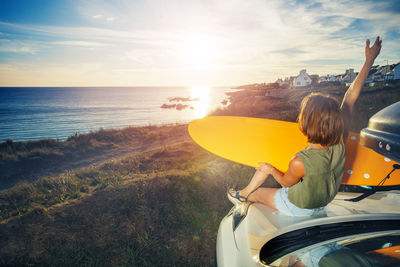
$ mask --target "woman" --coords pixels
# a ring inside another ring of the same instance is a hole
[[[288,170],[284,173],[267,163],[261,163],[248,185],[240,191],[228,190],[228,197],[234,204],[238,204],[249,201],[262,203],[287,215],[296,216],[312,215],[330,202],[337,194],[343,175],[345,156],[344,143],[348,134],[354,105],[360,93],[362,87],[368,75],[369,71],[380,51],[382,42],[378,36],[371,48],[370,41],[366,39],[365,56],[365,62],[360,72],[345,94],[341,106],[331,97],[318,94],[311,94],[302,101],[301,111],[298,120],[300,129],[308,138],[309,146],[295,155],[289,163]],[[266,188],[260,187],[270,174],[283,188]]]

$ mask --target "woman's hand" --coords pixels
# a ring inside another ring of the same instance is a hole
[[[371,48],[370,45],[370,40],[368,39],[366,40],[366,44],[365,51],[366,61],[371,63],[372,65],[374,61],[379,54],[381,49],[382,39],[381,41],[379,36],[378,36],[375,41]]]
[[[259,163],[260,166],[256,168],[256,170],[263,173],[267,175],[272,174],[272,172],[274,169],[275,168],[271,165],[267,163]]]

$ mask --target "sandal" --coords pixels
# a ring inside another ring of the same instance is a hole
[[[248,198],[243,196],[239,194],[239,191],[235,191],[231,189],[232,190],[228,190],[227,195],[228,198],[232,203],[236,205],[248,202]]]

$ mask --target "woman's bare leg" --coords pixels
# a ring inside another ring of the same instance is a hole
[[[274,197],[279,188],[264,188],[262,187],[257,189],[248,197],[248,201],[262,203],[276,210],[277,209],[274,202]]]
[[[266,174],[258,170],[257,170],[253,176],[251,180],[247,186],[243,189],[239,191],[239,194],[245,197],[248,197],[250,193],[251,193],[254,191],[263,184],[268,177]]]

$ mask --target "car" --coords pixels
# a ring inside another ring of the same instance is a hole
[[[286,216],[267,206],[259,203],[250,203],[235,205],[222,220],[218,231],[216,249],[216,263],[218,267],[229,266],[302,266],[300,260],[313,253],[320,253],[324,255],[319,262],[320,266],[354,266],[351,261],[358,262],[359,266],[400,266],[400,186],[378,186],[361,189],[366,192],[339,192],[333,201],[322,210],[312,216]],[[368,128],[363,129],[360,134],[362,144],[393,160],[393,172],[400,172],[400,152],[400,101],[373,115],[369,122]],[[344,265],[340,263],[348,262]]]
[[[387,256],[387,261],[396,262],[400,267],[400,190],[386,192],[378,192],[358,202],[345,201],[361,194],[359,193],[339,192],[334,200],[319,213],[312,216],[302,216],[296,217],[283,215],[265,205],[258,203],[250,204],[246,207],[235,206],[223,219],[220,225],[217,238],[217,266],[292,266],[301,254],[323,245],[335,244],[357,250],[363,254],[373,252],[391,255],[389,249],[379,252],[379,250],[387,247],[396,248],[397,257]]]

